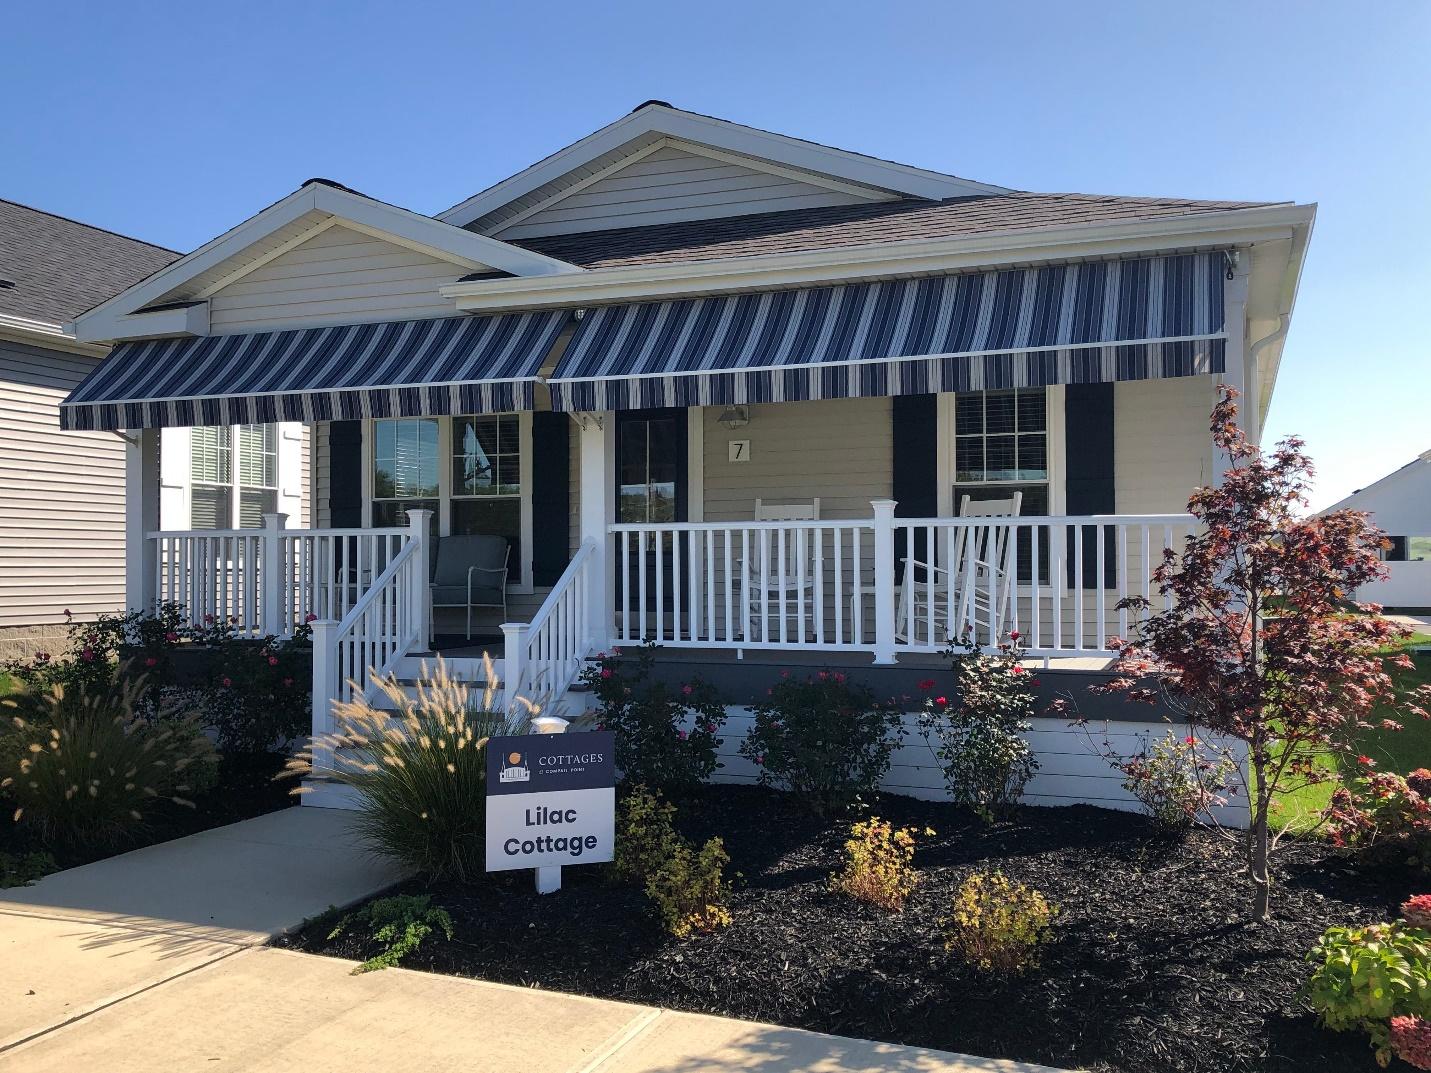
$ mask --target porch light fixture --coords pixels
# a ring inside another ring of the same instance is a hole
[[[749,412],[746,406],[727,405],[718,419],[721,425],[727,429],[732,431],[745,426],[749,423]]]

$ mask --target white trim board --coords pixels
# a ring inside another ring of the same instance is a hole
[[[826,146],[652,102],[439,214],[437,219],[464,227],[485,217],[633,141],[656,134],[763,161],[890,193],[936,200],[960,195],[1007,192],[1007,188],[973,181]],[[509,225],[505,220],[494,223],[498,230]]]

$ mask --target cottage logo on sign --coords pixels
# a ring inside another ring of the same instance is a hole
[[[487,871],[553,867],[565,864],[606,862],[614,859],[614,735],[610,732],[585,732],[570,734],[494,738],[488,744],[488,786],[486,828]]]
[[[523,754],[518,751],[510,751],[503,758],[503,762],[498,782],[503,784],[530,781],[530,769],[523,764]]]

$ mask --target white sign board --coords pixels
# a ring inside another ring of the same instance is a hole
[[[608,731],[567,734],[496,737],[487,744],[486,869],[496,871],[605,862],[615,859],[614,734]]]

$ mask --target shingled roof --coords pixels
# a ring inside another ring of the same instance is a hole
[[[176,252],[0,198],[0,298],[0,312],[50,323],[63,323],[179,258]]]
[[[968,235],[986,232],[1178,216],[1264,206],[1267,202],[1209,201],[1163,198],[1013,192],[1005,194],[969,196],[934,202],[913,199],[789,211],[512,240],[514,244],[588,268],[693,261]]]

